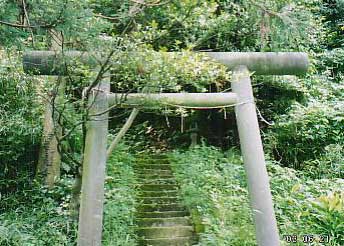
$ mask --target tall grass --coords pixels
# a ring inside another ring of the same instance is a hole
[[[170,156],[174,162],[173,166],[180,184],[185,203],[191,210],[200,233],[200,245],[229,245],[234,246],[255,245],[254,229],[248,199],[248,194],[244,170],[240,155],[233,149],[225,153],[213,147],[200,146],[183,152],[175,151]],[[281,245],[291,245],[286,242],[284,235],[298,235],[298,242],[292,245],[303,245],[302,240],[303,235],[323,235],[329,236],[330,240],[326,245],[339,246],[344,245],[344,179],[323,179],[311,180],[301,173],[289,168],[284,168],[272,161],[268,161],[268,169],[275,208],[281,239]],[[315,241],[312,245],[325,245]]]

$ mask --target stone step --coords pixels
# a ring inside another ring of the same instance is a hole
[[[137,212],[136,215],[137,218],[161,218],[178,217],[183,217],[188,216],[190,215],[188,211],[157,211],[153,212]]]
[[[192,226],[172,226],[170,227],[145,227],[137,228],[136,231],[137,235],[144,238],[145,239],[152,239],[178,237],[188,237],[193,236],[194,230]]]
[[[140,153],[142,154],[137,154],[136,153],[135,158],[150,159],[168,159],[168,156],[165,154],[145,153]]]
[[[154,159],[150,158],[144,159],[138,158],[133,162],[140,164],[166,164],[170,163],[169,159],[165,158],[156,158]]]
[[[169,164],[145,164],[139,163],[141,164],[137,164],[133,165],[134,170],[145,169],[163,170],[171,170],[171,165]]]
[[[184,211],[186,210],[185,206],[182,205],[178,203],[161,204],[157,203],[155,204],[140,204],[137,209],[140,212],[153,212],[157,211],[161,212],[166,211]]]
[[[172,184],[176,185],[176,180],[173,178],[169,178],[167,179],[137,179],[137,184]]]
[[[166,174],[164,173],[161,174],[157,173],[140,173],[142,174],[136,173],[136,177],[139,179],[156,179],[160,178],[164,179],[169,178],[174,178],[173,174],[171,173]]]
[[[173,175],[172,170],[167,170],[151,169],[137,169],[133,171],[135,172],[133,173],[140,175],[147,175],[145,174],[153,175],[151,174],[160,175]]]
[[[149,239],[138,239],[139,245],[146,246],[191,246],[197,243],[197,239],[194,237],[171,237],[173,238],[169,238]]]
[[[152,191],[142,190],[138,192],[139,197],[171,197],[178,196],[178,191],[176,190],[166,190]]]
[[[142,218],[137,220],[137,224],[141,227],[154,227],[173,226],[179,225],[184,226],[189,226],[191,225],[191,221],[189,217],[171,217],[169,218]]]
[[[142,202],[146,204],[156,203],[165,204],[172,203],[176,203],[180,200],[179,199],[178,197],[139,197],[135,200],[137,200],[137,202]]]
[[[173,184],[141,184],[143,185],[138,185],[141,191],[177,191],[178,187],[177,185]]]

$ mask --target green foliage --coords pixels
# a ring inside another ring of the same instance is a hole
[[[327,77],[335,82],[339,84],[343,80],[344,72],[344,49],[342,48],[335,48],[337,49],[330,50],[316,56],[317,60],[316,62],[319,70],[324,72]],[[343,93],[343,88],[342,91]]]
[[[326,151],[325,147],[332,144],[342,144],[344,129],[342,104],[338,103],[331,106],[321,103],[314,103],[305,107],[299,104],[295,104],[292,110],[286,115],[281,116],[277,124],[273,126],[271,134],[268,139],[269,145],[277,159],[280,159],[284,165],[296,168],[307,168],[305,161],[314,160],[318,159],[321,155],[325,155]],[[336,169],[331,170],[333,177],[337,177],[342,174]]]
[[[55,189],[48,189],[38,184],[32,184],[19,192],[1,196],[0,225],[0,245],[9,246],[29,246],[44,245],[49,246],[72,245],[76,245],[77,223],[70,215],[69,206],[73,181],[72,177],[68,176],[63,176],[60,182],[56,184]],[[135,246],[135,235],[133,230],[135,206],[135,179],[131,164],[134,157],[129,154],[127,146],[120,144],[111,157],[108,162],[105,189],[104,220],[103,245],[116,246]]]
[[[83,48],[91,44],[93,39],[97,38],[100,33],[109,27],[109,23],[95,17],[88,5],[89,0],[75,1],[71,1],[59,0],[55,1],[49,0],[42,1],[37,0],[25,1],[26,15],[24,11],[22,1],[17,2],[9,1],[0,1],[0,20],[9,24],[20,25],[16,27],[4,24],[0,24],[0,43],[10,47],[25,49],[25,47],[32,47],[35,49],[49,49],[51,41],[50,28],[63,33],[64,42],[69,44],[68,46],[72,48]],[[34,28],[25,28],[29,24]],[[25,26],[22,29],[20,26]]]
[[[134,228],[135,198],[136,194],[135,187],[135,181],[134,172],[132,166],[134,156],[129,153],[128,147],[120,143],[110,158],[107,167],[107,174],[105,186],[104,222],[104,228],[102,245],[117,246],[136,246]]]
[[[268,120],[274,121],[274,126],[263,132],[270,152],[282,165],[302,169],[299,178],[292,169],[278,167],[275,163],[269,166],[272,176],[272,186],[281,231],[285,234],[322,233],[331,235],[331,245],[340,245],[343,218],[342,209],[341,181],[333,178],[343,178],[343,73],[343,0],[303,0],[255,1],[251,0],[163,1],[159,4],[140,4],[133,1],[88,0],[76,1],[56,0],[8,1],[0,0],[0,20],[17,25],[27,25],[28,19],[33,28],[16,28],[0,23],[0,47],[16,49],[48,49],[52,40],[50,28],[63,34],[63,49],[110,51],[142,51],[139,56],[115,56],[116,67],[112,70],[113,90],[126,93],[140,91],[147,86],[150,92],[203,92],[227,86],[229,77],[224,68],[198,54],[186,53],[180,58],[170,53],[151,53],[155,51],[307,51],[311,56],[311,75],[298,79],[294,77],[272,78],[256,78],[255,91],[261,111]],[[72,245],[75,238],[75,225],[65,218],[69,191],[68,185],[59,184],[52,193],[34,190],[30,183],[41,133],[40,119],[42,114],[42,82],[24,75],[19,62],[15,57],[21,57],[20,53],[11,52],[6,56],[0,52],[0,190],[4,199],[1,204],[0,245]],[[201,240],[204,245],[254,245],[252,222],[250,218],[243,170],[235,153],[227,152],[231,157],[228,161],[218,150],[202,146],[184,153],[178,152],[174,154],[177,163],[191,163],[182,170],[175,167],[184,192],[186,204],[195,209],[195,216],[202,215],[204,232]],[[104,245],[135,245],[134,239],[129,236],[132,232],[134,205],[134,178],[130,164],[132,157],[125,146],[121,146],[110,161],[106,189]],[[147,114],[140,119],[141,123],[129,133],[128,139],[133,150],[148,149],[152,139],[166,150],[169,139],[174,139],[175,146],[180,147],[189,140],[175,132],[181,119],[167,120]],[[89,82],[69,78],[64,100],[68,105],[57,105],[57,109],[64,108],[63,133],[68,133],[83,117],[81,91]],[[75,128],[62,143],[63,168],[66,173],[74,174],[77,168],[70,161],[69,155],[78,161],[82,159],[82,125]],[[165,108],[166,115],[186,113],[182,110],[174,111]],[[13,197],[6,194],[19,191],[14,187],[20,187],[22,191]],[[27,194],[32,194],[35,199],[31,206],[27,204],[30,200]],[[86,69],[85,76],[89,80],[94,74]],[[23,1],[27,4],[27,17],[22,7]],[[319,180],[309,181],[309,177]]]
[[[215,83],[219,88],[230,78],[224,66],[216,63],[208,57],[201,54],[188,52],[180,53],[152,52],[148,49],[142,49],[142,52],[133,56],[129,54],[117,62],[121,64],[114,72],[114,81],[116,81],[115,87],[116,91],[129,90],[127,89],[137,90],[141,90],[146,87],[148,91],[154,92],[160,92],[164,91],[173,92],[184,90],[203,92],[207,91],[207,86]]]
[[[31,166],[37,154],[37,148],[39,144],[41,129],[40,120],[42,112],[40,103],[37,99],[37,92],[34,88],[37,81],[24,75],[20,68],[19,61],[13,58],[7,57],[0,49],[0,147],[0,179],[6,177],[10,179],[15,179],[19,173],[19,170],[26,172],[32,170]],[[8,189],[14,184],[9,181],[2,183],[1,190],[4,193],[4,189]]]
[[[197,210],[205,229],[201,236],[200,245],[255,245],[253,223],[249,206],[246,179],[243,166],[238,154],[234,149],[224,153],[212,147],[200,146],[184,152],[174,151],[170,156],[174,162],[173,166],[176,173],[176,177],[181,184],[181,191],[186,205],[192,210]],[[306,234],[321,235],[330,235],[330,241],[328,245],[339,246],[343,244],[343,223],[344,216],[343,201],[343,194],[344,184],[342,179],[323,179],[313,180],[306,178],[302,178],[303,172],[298,173],[290,168],[285,168],[272,161],[268,161],[268,170],[280,235],[282,245],[288,245],[284,239],[283,235],[296,235],[301,236]],[[299,238],[299,243],[294,245],[304,245]]]
[[[336,241],[343,245],[344,241],[342,234],[344,230],[343,219],[344,221],[344,195],[343,191],[337,191],[333,192],[330,192],[326,195],[322,195],[316,199],[313,203],[313,207],[315,211],[316,215],[312,218],[317,225],[317,230],[321,232],[331,236],[333,239],[333,241]]]
[[[343,198],[341,194],[343,189],[343,181],[340,179],[321,179],[315,180],[300,178],[293,169],[285,168],[273,164],[268,166],[271,177],[270,181],[274,198],[276,215],[278,220],[280,231],[282,235],[298,235],[300,236],[308,234],[317,235],[326,235],[330,236],[330,241],[329,245],[338,246],[343,244],[343,225],[342,223],[344,214],[343,211]],[[295,245],[304,245],[300,243]]]
[[[304,49],[315,44],[321,33],[321,22],[311,13],[318,8],[318,1],[259,1],[243,0],[234,2],[225,0],[219,1],[208,0],[210,1],[173,1],[159,7],[146,8],[138,14],[133,36],[142,42],[152,44],[155,50],[165,49],[172,51],[183,49],[194,50],[204,50],[211,49],[215,51],[254,50],[271,50]]]
[[[22,246],[50,245],[54,246],[67,245],[75,245],[77,228],[75,222],[68,215],[68,204],[72,181],[70,178],[64,178],[53,190],[49,190],[36,183],[17,193],[6,195],[1,198],[1,206],[2,210],[0,214],[0,245],[9,246]]]
[[[201,223],[205,230],[200,235],[200,245],[255,245],[254,230],[248,203],[248,192],[242,187],[245,187],[244,175],[242,167],[238,164],[240,160],[235,152],[228,152],[227,158],[218,150],[212,147],[200,146],[185,152],[181,152],[175,151],[171,156],[173,160],[172,164],[178,181],[181,185],[181,191],[186,206],[191,210],[192,214],[199,214],[201,218]]]
[[[305,171],[304,174],[311,177],[316,178],[336,178],[334,177],[343,178],[344,176],[344,167],[343,163],[344,157],[344,149],[343,145],[337,144],[331,144],[324,147],[323,153],[319,155],[316,159],[312,159],[304,162]]]
[[[342,0],[324,0],[321,8],[321,12],[323,16],[324,22],[326,25],[327,38],[326,39],[326,45],[331,48],[336,48],[341,47],[344,43],[342,36],[344,32],[344,1]]]

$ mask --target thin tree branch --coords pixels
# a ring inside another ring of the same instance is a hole
[[[112,142],[107,151],[107,159],[109,158],[112,152],[118,144],[119,142],[123,137],[127,131],[128,131],[132,124],[139,112],[139,109],[135,108],[134,108],[131,113],[129,117],[119,132],[116,136],[114,140]]]
[[[113,17],[105,16],[99,13],[100,14],[93,14],[97,17],[98,17],[109,20],[116,21],[120,19],[121,18],[115,17]]]
[[[170,0],[163,2],[158,1],[160,0],[151,3],[147,2],[146,2],[143,0],[130,0],[131,2],[142,5],[149,6],[160,6],[166,4],[170,2]]]
[[[56,23],[52,23],[43,25],[25,25],[14,23],[12,23],[0,20],[0,24],[10,26],[10,27],[21,28],[33,29],[38,28],[50,28],[57,24]]]

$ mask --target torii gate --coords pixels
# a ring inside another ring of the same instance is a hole
[[[208,52],[205,53],[219,62],[225,64],[233,73],[231,84],[233,93],[170,93],[148,94],[128,94],[125,100],[126,104],[133,107],[148,101],[191,107],[207,107],[235,105],[235,111],[239,134],[241,150],[248,182],[248,188],[250,196],[250,201],[255,225],[257,244],[261,246],[279,246],[280,242],[266,167],[250,77],[250,72],[260,75],[298,75],[306,73],[308,66],[308,57],[306,53],[284,52],[269,52],[265,53],[255,52],[244,53],[240,52]],[[87,123],[87,128],[83,168],[81,203],[78,233],[78,246],[96,246],[101,245],[104,192],[104,182],[106,159],[106,151],[108,124],[108,114],[104,114],[110,106],[117,103],[118,95],[110,93],[109,79],[103,79],[96,89],[98,93],[91,93],[90,119]],[[66,68],[62,64],[61,55],[51,51],[31,51],[24,54],[23,62],[24,70],[29,73],[39,75],[66,75]],[[68,58],[75,58],[85,64],[96,66],[96,62],[86,53],[73,51],[63,53]]]

